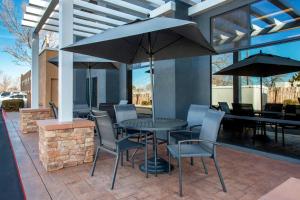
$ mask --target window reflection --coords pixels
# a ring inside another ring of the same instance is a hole
[[[299,0],[262,0],[249,5],[212,18],[212,43],[215,49],[220,52],[230,51],[250,47],[254,45],[258,45],[300,37],[300,5]]]

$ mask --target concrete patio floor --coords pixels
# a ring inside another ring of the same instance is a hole
[[[300,178],[300,165],[290,163],[271,159],[222,147],[217,149],[218,157],[220,165],[228,192],[223,192],[215,169],[212,161],[208,159],[206,161],[209,175],[205,175],[200,160],[196,160],[194,166],[190,166],[188,160],[185,160],[183,174],[184,190],[184,198],[178,197],[178,171],[176,167],[171,175],[166,174],[158,175],[158,177],[151,175],[146,179],[144,175],[138,168],[138,164],[142,162],[143,158],[143,153],[137,156],[135,169],[131,168],[130,163],[125,163],[124,167],[120,166],[117,176],[116,185],[114,190],[110,190],[111,175],[114,161],[113,157],[105,153],[100,154],[94,177],[89,177],[90,164],[67,168],[53,172],[46,172],[39,161],[38,154],[38,133],[24,135],[19,132],[19,118],[18,113],[6,113],[6,123],[15,153],[26,194],[28,200],[33,200],[61,199],[65,200],[72,199],[84,200],[103,199],[107,200],[112,199],[212,199],[231,199],[252,200],[257,199],[285,181],[291,177]],[[159,151],[160,155],[166,156],[164,145]]]

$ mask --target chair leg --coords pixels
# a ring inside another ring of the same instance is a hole
[[[285,136],[283,135],[285,135],[283,126],[282,128],[282,146],[285,146]]]
[[[129,151],[127,149],[126,154],[126,160],[128,163],[129,159]]]
[[[132,168],[134,168],[134,160],[135,156],[139,149],[136,149],[132,155],[130,159],[132,163]]]
[[[201,160],[204,170],[205,170],[205,174],[208,174],[208,171],[203,158],[201,156]]]
[[[115,181],[118,167],[119,162],[120,158],[120,153],[118,153],[116,159],[113,173],[113,177],[112,181],[111,190],[115,189],[114,188]]]
[[[146,133],[145,136],[145,146],[144,155],[145,157],[144,158],[145,168],[146,178],[148,178],[148,137],[147,139],[148,134],[147,136],[148,133]]]
[[[166,150],[168,151],[168,173],[170,176],[171,172],[171,155],[169,151],[170,150]]]
[[[183,196],[182,192],[183,194],[182,189],[182,168],[181,159],[179,156],[178,160],[179,172],[179,194],[181,198]]]
[[[94,171],[96,166],[97,158],[98,160],[98,155],[100,151],[100,149],[101,148],[97,147],[96,154],[94,159],[92,168],[90,172],[90,176],[93,176],[94,175]]]
[[[223,191],[226,192],[227,192],[227,190],[222,176],[218,163],[216,158],[214,157],[213,159],[215,164],[215,168],[216,167],[219,178],[222,185]]]
[[[194,163],[194,158],[192,156],[190,159],[190,165],[192,165],[193,167]]]
[[[157,176],[157,139],[155,134],[157,133],[154,133],[154,145],[153,143],[154,149],[154,158],[155,172],[155,176]]]
[[[123,152],[120,153],[121,161],[121,165],[123,168],[124,164],[124,160],[123,156],[124,158]]]

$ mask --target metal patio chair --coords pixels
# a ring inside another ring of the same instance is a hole
[[[213,158],[224,193],[227,191],[225,185],[216,157],[216,145],[219,145],[216,142],[222,120],[225,114],[223,111],[217,111],[209,110],[206,114],[203,123],[200,136],[198,139],[194,139],[181,141],[177,144],[173,145],[169,145],[167,146],[169,153],[169,173],[171,170],[171,156],[178,161],[179,171],[179,193],[182,197],[182,158],[189,157],[200,157],[206,174],[208,173],[205,163],[203,159],[205,157]]]
[[[192,139],[199,138],[200,130],[206,113],[209,109],[209,106],[207,105],[201,105],[191,104],[188,111],[187,120],[188,124],[187,129],[174,132],[171,136],[176,142],[176,143],[181,140]]]
[[[123,121],[133,119],[137,119],[138,117],[135,105],[131,104],[123,104],[121,105],[114,105],[115,114],[116,118],[116,126],[118,131],[118,135],[127,135],[134,135],[133,138],[137,139],[138,143],[142,138],[143,136],[144,135],[139,132],[135,130],[125,129],[122,128],[117,125]],[[130,152],[126,151],[126,160],[129,161],[129,153]],[[137,149],[131,156],[131,159],[137,153]],[[123,165],[123,155],[121,155],[121,165]],[[144,134],[148,134],[150,133],[146,133]],[[149,140],[152,138],[148,138]]]
[[[123,104],[121,105],[114,105],[115,114],[116,120],[116,125],[118,128],[118,134],[124,134],[122,133],[129,134],[136,134],[137,132],[138,131],[132,130],[125,130],[117,125],[123,121],[133,119],[137,119],[138,117],[135,105],[131,104]]]
[[[94,159],[92,168],[90,174],[92,176],[94,175],[94,171],[96,166],[96,164],[100,151],[101,150],[105,151],[116,156],[116,157],[112,178],[111,189],[115,188],[114,187],[117,171],[120,158],[121,154],[125,151],[133,149],[145,148],[144,144],[130,140],[130,138],[134,135],[130,135],[120,139],[116,139],[116,134],[114,130],[112,122],[109,116],[106,111],[93,111],[92,116],[95,122],[96,127],[96,131],[98,135],[99,140],[99,144],[97,147],[96,154]],[[134,157],[132,160],[132,165],[134,168]],[[147,164],[147,159],[145,159],[145,163]],[[145,158],[147,156],[145,152]],[[146,150],[144,151],[147,152]]]
[[[225,112],[225,114],[231,114],[231,111],[227,102],[218,102],[220,110]]]

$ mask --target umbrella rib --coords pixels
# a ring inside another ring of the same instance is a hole
[[[148,52],[146,48],[145,48],[141,45],[143,40],[143,37],[145,36],[142,36],[139,42],[138,47],[136,50],[137,51],[133,54],[136,55],[140,47],[144,49],[147,55],[148,53]],[[125,37],[124,40],[124,41],[128,43],[129,45],[134,46],[136,45],[131,44],[128,40],[127,41]],[[134,56],[131,61],[132,63],[133,61],[135,56]]]
[[[132,56],[131,64],[133,62],[134,58],[135,58],[138,51],[141,47],[145,50],[145,49],[142,45],[142,40],[143,42],[144,35],[142,35],[139,42],[138,47],[137,47],[133,57]],[[147,51],[146,52],[147,54]]]
[[[180,37],[166,45],[160,48],[153,53],[154,55],[160,51],[174,44],[185,37],[181,36]]]

